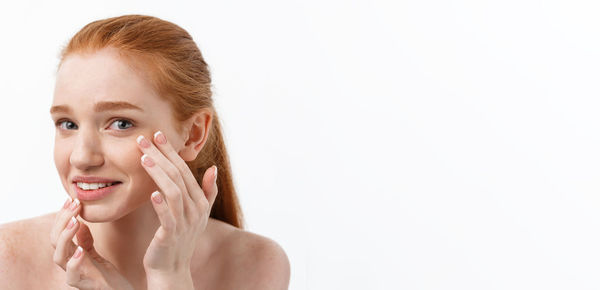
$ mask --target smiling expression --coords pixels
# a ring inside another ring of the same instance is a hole
[[[135,140],[140,134],[151,140],[154,132],[160,130],[166,135],[176,151],[183,147],[183,140],[175,130],[175,125],[170,104],[158,96],[146,79],[128,66],[113,49],[103,49],[91,54],[73,54],[64,59],[58,72],[51,111],[52,118],[56,125],[54,153],[54,161],[62,183],[65,189],[72,198],[77,197],[73,176],[94,176],[122,182],[112,193],[102,199],[91,201],[83,201],[85,210],[81,212],[81,217],[90,222],[110,221],[120,218],[149,200],[150,195],[158,187],[140,164],[141,152]]]

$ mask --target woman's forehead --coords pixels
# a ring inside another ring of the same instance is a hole
[[[112,53],[96,53],[88,55],[73,55],[65,59],[58,72],[56,82],[54,94],[54,103],[75,102],[97,103],[103,101],[121,101],[138,104],[146,102],[153,97],[157,97],[155,92],[149,82],[143,78],[120,59]]]
[[[78,53],[73,53],[65,56],[61,63],[58,71],[58,75],[68,75],[92,72],[105,72],[118,73],[120,74],[133,72],[128,66],[124,59],[119,56],[118,52],[113,49],[102,49],[94,52]]]

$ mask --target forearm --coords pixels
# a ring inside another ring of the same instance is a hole
[[[162,274],[147,274],[147,290],[193,290],[194,288],[192,277],[189,271],[185,273],[172,274],[168,275]]]

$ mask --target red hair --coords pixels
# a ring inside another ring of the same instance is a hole
[[[177,130],[181,131],[181,124],[201,109],[209,109],[214,117],[207,141],[195,160],[186,162],[198,183],[202,185],[202,176],[207,169],[215,163],[218,168],[219,175],[217,182],[219,192],[209,216],[243,229],[243,218],[239,202],[234,187],[230,165],[218,117],[213,106],[210,73],[198,47],[188,32],[175,24],[152,16],[136,15],[125,15],[95,21],[88,24],[74,35],[60,53],[60,64],[70,54],[78,54],[92,53],[104,48],[116,48],[129,65],[148,78],[159,95],[171,104],[175,120],[179,121]]]

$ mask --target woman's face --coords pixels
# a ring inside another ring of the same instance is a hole
[[[119,57],[115,49],[104,49],[92,54],[86,55],[73,54],[66,58],[58,71],[51,114],[56,126],[54,153],[54,161],[63,186],[72,198],[77,198],[76,183],[72,182],[74,176],[98,177],[121,182],[112,193],[98,200],[82,201],[84,205],[81,217],[90,222],[103,222],[115,220],[127,214],[149,200],[150,194],[158,188],[151,177],[146,173],[140,161],[142,154],[135,140],[141,134],[151,141],[154,133],[159,130],[163,132],[177,152],[183,147],[184,140],[176,131],[170,105],[158,96],[145,78],[128,67]]]

